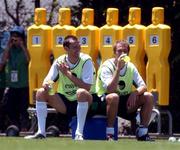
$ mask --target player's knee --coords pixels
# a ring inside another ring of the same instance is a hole
[[[110,93],[112,94],[109,94],[106,96],[106,100],[108,104],[111,104],[118,105],[119,101],[119,97],[118,94],[114,93]]]
[[[148,103],[149,106],[153,106],[154,104],[154,100],[153,95],[149,92],[145,92],[144,94],[145,98],[145,102]]]
[[[79,88],[76,93],[77,97],[77,100],[85,99],[83,100],[91,99],[91,95],[90,94],[87,90],[80,88]]]
[[[44,100],[46,95],[47,95],[46,90],[45,92],[44,88],[41,88],[37,90],[36,95],[36,100]]]

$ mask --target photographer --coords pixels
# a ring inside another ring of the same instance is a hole
[[[28,51],[26,47],[25,37],[25,33],[23,28],[19,26],[15,26],[10,32],[10,40],[9,40],[7,48],[5,50],[3,60],[4,64],[6,64],[6,75],[7,87],[5,91],[5,98],[6,104],[5,109],[9,119],[9,125],[14,125],[18,127],[21,131],[27,131],[29,122],[29,118],[27,110],[29,103],[29,99],[28,78],[28,64],[30,59]]]

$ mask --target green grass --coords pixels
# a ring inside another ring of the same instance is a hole
[[[12,138],[8,137],[0,137],[0,149],[3,150],[179,150],[180,148],[180,142],[170,142],[167,140],[157,140],[154,142],[139,142],[134,139],[120,139],[117,141],[93,141],[88,140],[84,141],[75,141],[69,138],[47,138],[44,140],[26,140],[21,137]]]

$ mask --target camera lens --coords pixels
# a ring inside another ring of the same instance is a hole
[[[14,42],[17,42],[17,39],[13,39],[10,41]]]

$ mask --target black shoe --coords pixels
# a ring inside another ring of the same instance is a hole
[[[145,135],[138,137],[140,136],[136,136],[137,140],[140,141],[156,141],[154,139],[150,138],[149,134],[145,134]]]
[[[25,136],[24,139],[45,139],[46,138],[43,134],[37,133],[33,135],[31,135]]]
[[[152,139],[151,139],[148,133],[141,136],[139,136],[139,133],[140,129],[145,128],[143,126],[139,126],[136,130],[136,139],[139,141],[156,141]]]

